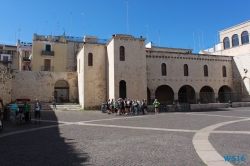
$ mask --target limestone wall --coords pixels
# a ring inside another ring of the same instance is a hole
[[[106,84],[106,49],[105,45],[97,44],[86,44],[88,43],[84,44],[84,56],[82,61],[80,65],[83,69],[83,73],[84,89],[84,109],[100,109],[100,105],[107,100],[106,95],[107,97]],[[88,54],[92,52],[93,58],[93,65],[91,66],[88,65]]]
[[[126,93],[126,98],[140,99],[144,99],[147,95],[146,91],[147,87],[146,74],[146,60],[145,53],[144,38],[137,38],[122,36],[115,36],[112,40],[107,47],[108,47],[108,68],[109,86],[108,84],[109,90],[109,98],[116,99],[120,97],[120,92],[119,85],[120,81],[126,81],[126,89],[124,90]],[[120,61],[120,47],[123,46],[125,50],[125,61]]]
[[[51,101],[54,94],[54,87],[55,83],[59,80],[64,80],[68,82],[69,84],[69,100],[77,100],[78,98],[78,92],[77,73],[75,72],[50,72],[42,71],[44,72],[28,71],[14,71],[13,74],[12,87],[11,96],[11,100],[13,101],[17,98],[30,98],[34,101],[37,97],[40,101],[44,102],[48,102]]]
[[[6,104],[11,102],[11,90],[12,76],[10,72],[7,68],[7,67],[4,66],[0,64],[0,98],[2,98],[5,105]]]
[[[235,89],[236,89],[241,92],[242,92],[243,96],[243,101],[250,101],[250,68],[249,64],[250,60],[250,54],[244,54],[246,55],[242,55],[233,57],[233,76],[235,84]]]
[[[155,51],[147,51],[147,85],[149,89],[151,94],[151,98],[154,98],[157,87],[162,85],[166,85],[170,86],[173,90],[175,94],[178,94],[179,89],[183,86],[186,85],[192,86],[196,93],[199,93],[202,87],[209,86],[213,89],[214,93],[218,93],[220,87],[225,85],[229,87],[234,90],[233,82],[232,69],[232,57],[224,56],[205,55],[197,54],[189,54],[167,53]],[[167,75],[162,77],[161,68],[161,63],[165,63],[167,67]],[[184,76],[184,64],[188,64],[189,76]],[[204,71],[203,69],[204,65],[208,65],[208,77],[204,77]],[[227,77],[223,77],[222,72],[222,66],[226,66]],[[175,99],[179,97],[176,95]]]

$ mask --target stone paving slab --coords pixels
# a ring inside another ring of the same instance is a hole
[[[238,108],[231,108],[223,109],[219,109],[216,111],[211,110],[205,111],[201,111],[193,112],[192,113],[203,114],[218,115],[229,116],[244,117],[250,117],[250,108],[248,107],[240,107]],[[188,112],[190,113],[192,112],[190,112]]]
[[[225,122],[223,121],[237,120],[237,118],[219,117],[214,117],[198,115],[195,116],[183,113],[176,114],[174,113],[161,113],[163,114],[155,115],[154,114],[148,115],[142,115],[144,116],[143,120],[139,120],[139,118],[133,118],[127,119],[122,117],[127,117],[126,115],[116,116],[115,117],[119,117],[120,119],[113,120],[109,121],[103,121],[91,122],[89,123],[100,124],[114,125],[127,126],[148,127],[164,128],[181,129],[198,130],[207,126],[209,126],[216,123]],[[109,115],[107,116],[112,116],[114,117],[114,115]]]
[[[226,155],[231,156],[244,156],[245,160],[246,158],[245,162],[231,162],[231,164],[236,165],[245,166],[249,166],[250,164],[250,137],[247,133],[246,135],[242,134],[217,134],[212,133],[211,135],[210,133],[209,140],[210,142],[220,155],[223,157]]]
[[[205,165],[197,155],[192,145],[191,141],[194,134],[192,133],[170,132],[148,131],[142,130],[124,129],[103,127],[83,126],[69,126],[65,126],[59,130],[63,133],[61,136],[66,138],[71,139],[78,143],[74,144],[75,148],[84,149],[88,153],[90,157],[88,161],[89,164],[100,165]]]
[[[178,113],[163,113],[159,115],[131,116],[117,116],[104,114],[99,111],[42,111],[42,124],[31,124],[13,125],[10,120],[9,122],[4,121],[4,131],[0,133],[0,157],[1,165],[130,165],[171,165],[181,166],[184,165],[201,166],[205,165],[196,152],[192,140],[198,130],[211,126],[215,126],[219,123],[243,119],[249,117],[250,113],[247,109],[237,108],[231,110],[218,112],[214,111],[204,112]],[[220,155],[245,155],[246,162],[242,163],[231,163],[234,165],[249,165],[249,159],[250,147],[249,134],[236,134],[233,132],[226,134],[226,132],[238,130],[245,131],[249,131],[249,121],[231,123],[216,129],[217,132],[224,132],[219,134],[211,132],[208,138],[210,142]],[[201,142],[196,142],[201,150],[210,150]],[[223,117],[226,116],[242,116],[242,118],[232,117]],[[209,158],[209,153],[205,153]],[[201,134],[201,138],[205,137]],[[226,161],[225,164],[230,164]]]
[[[250,121],[245,121],[243,122],[237,122],[233,124],[229,124],[218,128],[214,130],[218,130],[231,131],[250,131]]]

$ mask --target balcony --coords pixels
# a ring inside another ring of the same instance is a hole
[[[41,66],[41,71],[54,71],[54,66]]]
[[[54,51],[42,51],[41,54],[43,56],[54,56]]]
[[[28,58],[30,57],[23,57],[23,61],[32,61]]]

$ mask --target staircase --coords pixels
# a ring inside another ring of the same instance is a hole
[[[57,109],[53,109],[59,111],[79,111],[83,109],[79,106],[81,105],[70,103],[65,103],[61,104],[61,103],[57,105],[56,106]],[[50,103],[42,103],[42,110],[46,111],[50,111],[51,110],[52,112],[53,108],[53,105]],[[34,110],[34,106],[32,104],[31,106],[31,110]]]

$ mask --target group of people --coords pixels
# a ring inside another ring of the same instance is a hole
[[[147,101],[145,99],[141,100],[137,99],[126,99],[119,98],[117,101],[113,99],[108,99],[107,103],[106,104],[106,110],[108,114],[114,113],[112,114],[117,115],[119,115],[118,116],[123,114],[126,115],[131,114],[138,115],[138,112],[140,112],[144,115],[145,114],[147,114]]]
[[[21,109],[18,105],[16,100],[14,104],[12,104],[11,110],[13,114],[13,124],[15,124],[17,119],[17,116],[18,114],[23,112],[25,117],[25,123],[29,123],[30,121],[29,117],[31,112],[30,102],[29,102],[25,100],[23,105]],[[42,106],[38,99],[36,99],[36,101],[34,105],[35,118],[35,122],[33,123],[37,123],[37,121],[40,125],[41,116],[41,112]],[[21,110],[22,108],[22,112],[20,112],[20,108]]]

